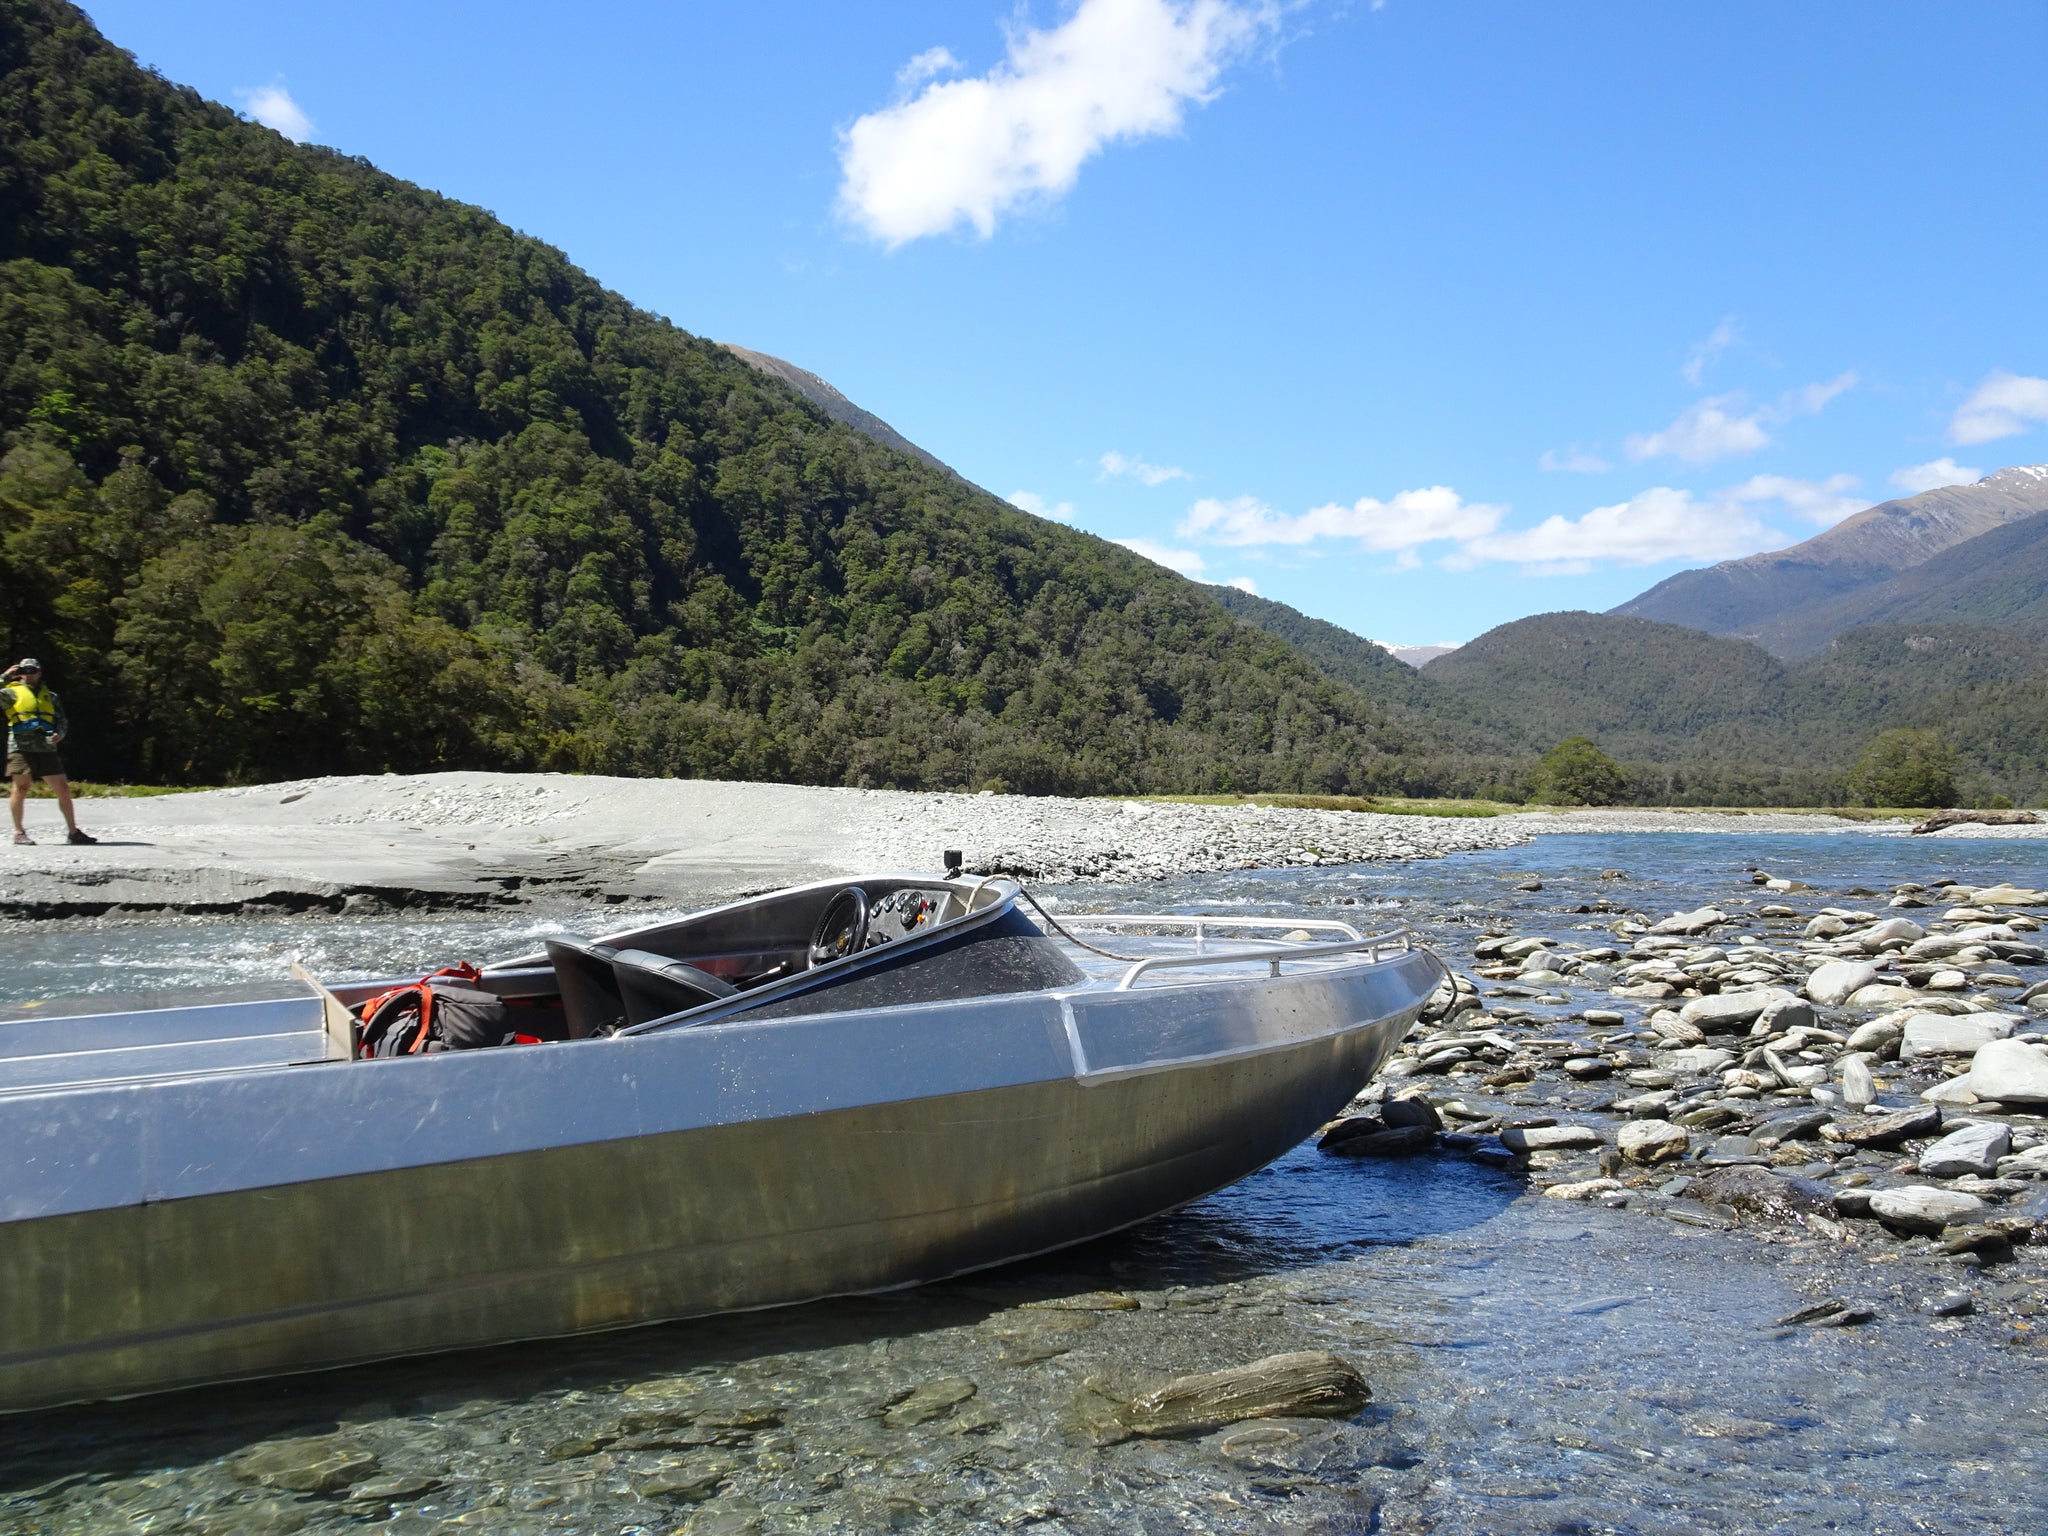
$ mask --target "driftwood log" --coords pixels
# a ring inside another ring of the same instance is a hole
[[[1992,826],[2039,824],[2041,819],[2035,812],[2023,810],[1972,810],[1959,808],[1936,811],[1911,829],[1912,835],[1924,834],[1954,826],[1974,823]]]

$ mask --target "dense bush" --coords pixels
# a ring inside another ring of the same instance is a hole
[[[1917,729],[1892,729],[1877,734],[1848,776],[1848,789],[1853,802],[1860,805],[1923,808],[1948,808],[1958,804],[1956,781],[1957,755],[1954,748],[1938,731]]]

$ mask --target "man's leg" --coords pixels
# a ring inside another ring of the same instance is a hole
[[[69,830],[75,832],[77,827],[72,801],[68,786],[68,775],[60,774],[45,775],[44,783],[49,786],[57,798],[61,814]]]
[[[16,834],[24,832],[24,807],[31,783],[31,777],[27,772],[12,776],[9,794],[9,804],[13,828]]]

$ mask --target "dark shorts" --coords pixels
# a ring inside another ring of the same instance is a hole
[[[10,752],[6,764],[6,773],[11,779],[27,775],[40,779],[66,775],[59,752],[46,749],[21,749]]]

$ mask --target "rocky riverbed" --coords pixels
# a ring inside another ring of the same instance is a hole
[[[1047,881],[1131,882],[1258,867],[1317,867],[1422,859],[1520,845],[1539,835],[1598,832],[1869,833],[1869,826],[1832,817],[1659,811],[1545,812],[1466,818],[1114,800],[902,792],[723,782],[461,772],[412,776],[338,777],[142,798],[89,800],[81,812],[98,845],[74,848],[57,841],[52,807],[32,803],[29,825],[45,841],[0,857],[0,920],[463,911],[564,913],[594,905],[699,904],[799,881],[878,869],[933,869],[944,849],[961,850],[970,870]],[[1941,838],[2048,832],[2039,827],[1950,829]]]
[[[2048,892],[2000,881],[1971,885],[1951,875],[1834,895],[1759,868],[1719,902],[1657,915],[1625,910],[1604,942],[1556,933],[1556,923],[1492,924],[1461,946],[1470,965],[1451,979],[1352,1115],[1326,1128],[1319,1146],[1333,1157],[1461,1156],[1524,1173],[1550,1199],[1591,1202],[1693,1225],[1754,1227],[1773,1236],[1820,1240],[1863,1262],[1815,1264],[1811,1301],[1783,1318],[1785,1326],[1863,1327],[1902,1310],[1933,1318],[1994,1317],[2024,1344],[2048,1321],[2048,956],[2040,939]]]
[[[897,1294],[0,1421],[0,1528],[12,1532],[606,1533],[1137,1532],[1405,1533],[2035,1530],[2048,1427],[2042,1104],[2015,1090],[1994,1044],[2040,1056],[2044,861],[2026,841],[1727,831],[1567,833],[1425,860],[1306,865],[1038,888],[1055,909],[1273,910],[1417,928],[1462,976],[1353,1111],[1352,1142],[1406,1132],[1405,1146],[1303,1146],[1257,1177],[1117,1238],[958,1282]],[[251,962],[345,939],[358,970],[411,953],[478,953],[491,919],[462,914],[213,920],[100,928],[36,976],[53,993],[101,970],[88,945],[189,978],[223,952]],[[58,956],[70,925],[37,924],[30,951]],[[601,902],[562,920],[584,928],[608,919]]]

